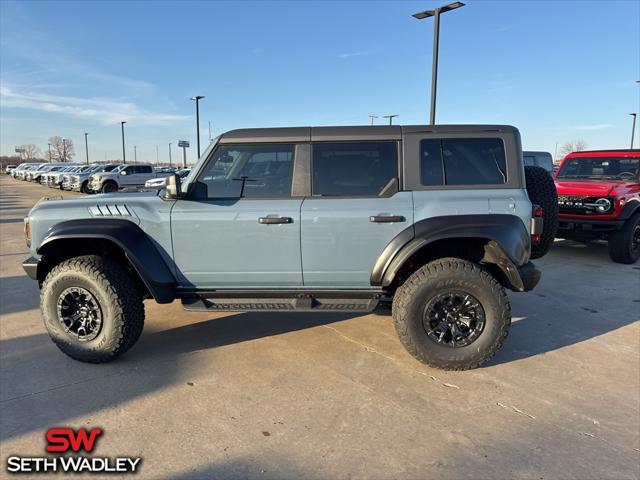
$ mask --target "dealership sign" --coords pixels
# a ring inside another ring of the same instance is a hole
[[[80,454],[81,451],[92,453],[100,436],[104,433],[100,427],[89,430],[82,428],[75,430],[68,428],[51,428],[46,433],[45,437],[47,442],[46,451],[50,453],[68,454],[72,452],[78,455],[58,456],[10,456],[7,460],[7,472],[12,473],[53,473],[57,472],[72,473],[135,473],[140,465],[141,458],[123,457],[110,458],[106,457],[96,457]]]

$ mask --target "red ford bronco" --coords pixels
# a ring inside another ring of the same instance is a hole
[[[609,253],[612,260],[619,263],[631,264],[637,261],[640,255],[640,150],[621,150],[584,151],[571,153],[565,157],[555,177],[559,206],[559,224],[556,237],[584,241],[596,239],[608,240]]]

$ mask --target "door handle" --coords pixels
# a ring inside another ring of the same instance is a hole
[[[286,224],[293,223],[293,219],[290,217],[272,216],[274,217],[268,216],[266,217],[259,217],[258,221],[259,221],[260,224]]]
[[[403,222],[406,220],[404,216],[396,215],[377,215],[373,216],[370,216],[369,219],[370,222],[381,223],[386,223]]]

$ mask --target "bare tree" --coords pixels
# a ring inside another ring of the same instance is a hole
[[[587,143],[581,139],[575,140],[569,141],[563,144],[560,149],[560,155],[563,157],[568,154],[572,152],[584,151],[587,147]]]
[[[43,154],[43,158],[48,162],[52,162],[55,158],[54,152],[49,149],[46,149]]]
[[[69,139],[64,139],[59,136],[52,136],[48,141],[51,146],[52,154],[52,158],[60,162],[65,162],[71,160],[75,155],[73,141]]]
[[[32,144],[24,144],[19,147],[22,149],[22,153],[23,157],[27,160],[34,160],[32,159],[40,158],[41,154],[40,149],[36,145]]]

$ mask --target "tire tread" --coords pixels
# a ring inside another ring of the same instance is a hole
[[[423,363],[433,367],[448,370],[460,371],[476,368],[494,356],[501,347],[508,334],[511,321],[511,307],[505,290],[493,276],[480,266],[469,261],[457,258],[442,258],[426,264],[413,273],[396,292],[393,301],[392,312],[396,331],[403,345],[412,356]],[[430,358],[416,343],[409,331],[409,304],[420,286],[426,282],[435,278],[445,272],[454,272],[462,276],[475,276],[495,297],[503,308],[501,309],[502,315],[498,320],[502,325],[503,334],[497,337],[488,349],[487,347],[481,357],[467,362],[437,362]]]

